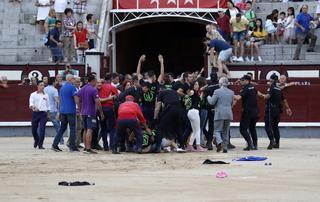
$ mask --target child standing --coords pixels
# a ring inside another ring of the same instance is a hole
[[[295,35],[295,12],[293,7],[289,7],[287,11],[288,13],[288,15],[286,19],[284,24],[285,28],[285,30],[283,40],[288,43],[291,44],[292,44],[292,41],[296,38]]]
[[[279,42],[280,44],[283,40],[283,37],[285,29],[286,14],[285,12],[281,12],[280,15],[280,16],[277,22],[277,30],[276,34]]]

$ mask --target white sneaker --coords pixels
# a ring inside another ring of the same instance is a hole
[[[251,57],[251,62],[255,61],[254,60],[254,57]]]
[[[186,153],[186,150],[180,148],[176,148],[175,151],[178,153]]]
[[[261,61],[262,61],[262,60],[261,56],[258,56],[258,60]]]
[[[239,62],[244,62],[244,61],[243,57],[240,57],[236,60]]]
[[[237,61],[237,57],[236,56],[232,56],[231,59],[233,61]]]
[[[250,60],[248,56],[246,58],[245,56],[245,61],[249,62]]]

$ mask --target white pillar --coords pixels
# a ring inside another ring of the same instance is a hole
[[[86,73],[89,65],[91,67],[91,71],[96,73],[97,74],[97,78],[101,78],[101,76],[104,77],[104,75],[100,75],[101,62],[101,58],[104,54],[103,52],[99,52],[94,50],[90,50],[85,52],[86,56]]]

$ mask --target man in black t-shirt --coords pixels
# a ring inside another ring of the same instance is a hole
[[[162,90],[157,97],[156,108],[155,107],[154,119],[159,121],[159,122],[156,134],[157,150],[153,152],[160,152],[161,141],[163,137],[169,140],[173,141],[181,136],[183,132],[183,108],[181,107],[179,95],[176,91],[172,90]],[[160,109],[163,104],[163,107],[160,114]]]
[[[257,91],[253,85],[251,83],[251,77],[247,75],[244,75],[240,80],[241,84],[243,87],[241,91],[240,90],[240,95],[235,96],[236,100],[238,100],[242,99],[242,113],[240,123],[240,132],[246,141],[247,143],[247,147],[243,149],[246,151],[253,150],[257,150],[257,141],[256,123],[258,120],[259,115],[259,111],[257,101]],[[250,134],[249,135],[248,128],[250,132]]]
[[[147,125],[148,124],[150,128],[154,129],[154,118],[153,120],[154,115],[154,111],[156,100],[156,92],[158,87],[149,83],[150,82],[144,82],[142,79],[140,83],[142,88],[141,105],[142,112],[147,121]]]

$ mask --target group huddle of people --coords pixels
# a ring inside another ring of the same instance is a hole
[[[279,80],[277,75],[273,74],[268,83],[271,88],[264,94],[257,90],[253,81],[253,75],[249,73],[243,76],[237,83],[241,84],[243,88],[237,94],[228,87],[230,83],[226,75],[219,75],[215,72],[211,73],[208,79],[203,76],[203,70],[199,72],[185,72],[179,77],[175,79],[172,73],[165,73],[164,60],[163,56],[159,54],[160,73],[158,78],[153,70],[141,73],[142,65],[146,60],[146,56],[142,55],[138,62],[136,72],[132,74],[120,75],[116,73],[107,74],[104,79],[97,79],[95,73],[91,73],[81,80],[69,64],[62,75],[50,78],[46,87],[44,81],[38,81],[37,90],[30,95],[29,107],[32,111],[32,132],[34,139],[34,148],[44,149],[43,144],[45,137],[46,121],[51,120],[56,130],[56,134],[51,149],[57,152],[62,151],[59,147],[59,143],[63,143],[63,136],[68,126],[70,130],[67,145],[71,151],[79,151],[82,141],[84,145],[83,152],[91,154],[97,153],[97,150],[112,151],[113,155],[122,152],[148,153],[171,152],[202,152],[213,149],[215,144],[217,152],[225,152],[234,147],[230,142],[230,124],[233,119],[233,106],[242,99],[242,112],[240,124],[240,132],[243,136],[247,144],[245,150],[258,150],[258,140],[256,130],[256,123],[259,117],[259,110],[257,102],[260,97],[265,100],[265,129],[270,140],[269,149],[280,148],[280,135],[278,125],[282,111],[285,110],[288,115],[292,114],[287,101],[283,96],[282,91],[287,85],[284,77]],[[103,146],[98,143],[102,138]]]

